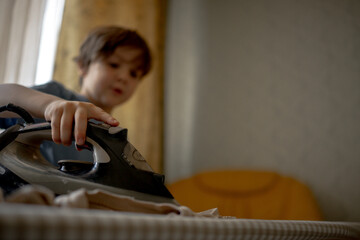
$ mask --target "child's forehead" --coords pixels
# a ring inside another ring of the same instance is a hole
[[[129,46],[118,46],[113,52],[113,53],[108,56],[108,59],[111,59],[123,61],[130,63],[142,62],[143,60],[143,51],[140,49],[135,47]]]

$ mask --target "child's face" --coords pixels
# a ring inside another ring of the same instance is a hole
[[[142,50],[126,46],[120,46],[115,50],[113,54],[106,58],[100,59],[95,61],[90,64],[86,72],[82,71],[81,72],[83,79],[81,90],[81,94],[87,97],[91,102],[109,112],[116,106],[123,103],[131,97],[138,85],[142,76],[142,72],[140,68],[141,60],[141,51]]]

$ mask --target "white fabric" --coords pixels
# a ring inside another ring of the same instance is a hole
[[[99,189],[89,190],[83,189],[79,189],[68,194],[60,195],[56,197],[54,192],[47,188],[39,185],[26,185],[13,192],[5,198],[1,197],[0,198],[0,203],[12,203],[27,204],[40,205],[55,206],[67,208],[73,208],[96,209],[109,210],[123,212],[145,213],[152,214],[177,214],[183,216],[203,217],[224,218],[234,218],[232,217],[220,216],[216,208],[201,212],[193,212],[190,208],[173,203],[158,203],[147,201],[139,200],[132,197],[116,194]],[[2,189],[0,189],[0,196],[2,195],[1,193]]]
[[[53,73],[54,69],[57,46],[59,35],[61,28],[65,0],[47,0],[47,2],[43,20],[41,39],[40,44],[39,55],[37,65],[36,74],[35,85],[43,84],[53,79]]]
[[[33,85],[35,78],[41,33],[43,16],[46,3],[47,0],[1,0],[0,5],[0,82],[7,83],[18,83],[27,86]]]

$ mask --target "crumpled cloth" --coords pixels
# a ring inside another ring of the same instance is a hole
[[[71,208],[100,209],[105,210],[142,213],[174,215],[200,217],[204,217],[225,218],[219,215],[217,208],[212,209],[202,212],[193,212],[189,207],[168,203],[160,203],[138,200],[132,197],[115,194],[99,189],[93,190],[79,189],[70,193],[57,196],[49,189],[45,187],[36,185],[25,185],[4,198],[2,191],[0,191],[0,202],[13,203],[31,204],[62,207]]]

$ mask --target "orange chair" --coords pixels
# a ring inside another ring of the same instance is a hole
[[[197,174],[189,178],[178,181],[167,186],[169,190],[180,204],[187,206],[196,212],[204,211],[213,208],[217,208],[221,216],[234,216],[238,218],[265,219],[292,220],[323,220],[322,215],[316,202],[310,190],[305,185],[290,177],[282,176],[274,172],[258,171],[230,170],[223,170],[221,171],[210,171]]]

